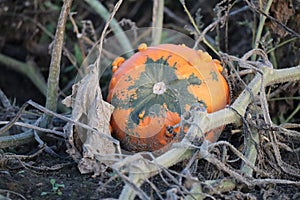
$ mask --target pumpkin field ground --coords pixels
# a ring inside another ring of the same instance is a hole
[[[23,168],[12,170],[1,170],[0,177],[0,194],[4,194],[9,191],[13,191],[24,196],[27,199],[32,199],[36,200],[43,199],[77,199],[81,200],[88,199],[118,198],[124,184],[118,179],[107,183],[113,172],[109,170],[100,176],[95,178],[91,177],[91,174],[85,175],[80,174],[75,163],[62,151],[66,150],[62,147],[60,156],[64,157],[65,159],[50,156],[45,153],[42,153],[33,159],[26,160],[26,162],[40,169]],[[298,186],[284,185],[269,185],[265,187],[254,187],[247,191],[231,191],[228,196],[232,199],[298,199],[300,196],[300,191]],[[206,162],[199,162],[199,171],[207,177],[212,176],[214,169],[206,170],[212,166],[207,166]],[[158,175],[150,179],[161,190],[170,188],[170,185],[166,185],[158,176]],[[51,178],[55,180],[57,184],[62,184],[65,186],[60,188],[61,194],[58,194],[53,188],[50,182]],[[172,167],[172,170],[182,170],[182,166],[186,163],[181,163]],[[150,186],[146,184],[143,187],[148,194],[153,193]],[[10,199],[22,199],[17,194],[10,193]],[[291,157],[287,162],[292,163],[297,163],[298,161],[295,157]],[[52,169],[46,170],[42,168],[46,166]],[[6,167],[17,167],[13,166],[9,165]],[[216,198],[223,198],[220,196],[216,196]],[[24,150],[19,150],[18,153],[20,153]]]
[[[0,179],[0,188],[1,186],[0,194],[4,194],[8,191],[13,191],[22,195],[27,199],[98,199],[111,197],[112,198],[117,198],[121,191],[121,187],[118,187],[114,184],[122,184],[116,182],[111,185],[111,188],[107,188],[105,191],[101,191],[101,183],[108,179],[109,173],[103,175],[101,179],[97,178],[92,178],[91,175],[83,175],[78,171],[76,163],[73,162],[69,159],[67,160],[59,158],[54,158],[43,153],[32,160],[31,159],[32,164],[40,167],[45,166],[52,167],[56,165],[60,165],[64,163],[69,163],[59,169],[45,170],[44,169],[38,170],[29,169],[7,170],[1,170]],[[61,184],[64,186],[59,188],[61,194],[53,190],[53,187],[49,181],[53,178],[57,184]],[[12,199],[22,199],[20,196],[10,193],[9,197]],[[65,154],[61,156],[65,156]]]
[[[6,123],[17,117],[20,121],[32,125],[44,113],[30,105],[20,116],[18,112],[29,99],[43,106],[46,104],[46,90],[54,36],[63,1],[59,0],[37,0],[17,1],[5,0],[0,2],[0,200],[19,199],[92,199],[119,198],[124,188],[129,181],[109,166],[99,173],[82,174],[73,155],[69,155],[69,141],[62,136],[53,134],[40,134],[40,138],[34,138],[19,145],[1,147],[6,136],[18,135],[28,129],[21,126],[13,126],[2,132]],[[300,78],[296,77],[293,81],[274,84],[265,88],[266,97],[257,95],[242,117],[239,124],[230,124],[226,126],[219,141],[225,141],[209,152],[216,157],[216,161],[194,156],[179,162],[147,179],[142,186],[134,189],[138,195],[135,199],[140,199],[144,194],[152,199],[184,199],[189,196],[190,190],[195,182],[201,182],[201,193],[208,199],[300,199]],[[267,65],[262,55],[266,55],[274,69],[284,69],[300,65],[300,4],[298,0],[283,1],[279,0],[271,0],[252,1],[248,0],[210,1],[191,0],[187,1],[164,0],[164,14],[163,27],[180,32],[189,37],[197,39],[200,35],[192,24],[181,2],[185,3],[201,32],[211,24],[216,24],[206,34],[206,39],[215,48],[210,48],[205,42],[201,42],[202,47],[213,57],[227,64],[226,68],[229,76],[232,104],[255,75],[261,73],[260,69],[247,76],[247,69],[237,66],[244,61],[242,57],[248,52],[255,48],[254,39],[259,36],[258,47],[261,51],[255,65]],[[100,37],[106,21],[94,11],[94,7],[87,3],[93,0],[74,1],[71,8],[72,18],[67,19],[64,48],[61,64],[59,86],[59,102],[72,93],[72,86],[80,73],[79,68],[93,46]],[[152,27],[152,5],[158,0],[124,0],[115,17],[124,30],[134,30],[138,27]],[[259,141],[255,146],[257,153],[257,158],[250,171],[242,172],[243,160],[247,145],[245,141],[251,131],[260,134]],[[104,74],[100,81],[104,101],[108,93],[108,86],[112,75],[109,68]],[[49,127],[62,133],[67,122],[55,116]],[[100,1],[110,14],[113,11],[116,0]],[[57,113],[70,117],[72,111],[59,103]],[[259,1],[264,5],[272,3],[266,15],[261,14],[264,9],[259,9]],[[77,38],[75,24],[86,38]],[[278,133],[276,146],[270,141],[274,133]],[[219,187],[215,185],[220,180],[230,182],[229,186],[225,184]],[[266,112],[270,117],[275,126],[267,124]],[[261,22],[263,26],[260,35],[258,30]],[[109,51],[104,49],[104,55],[110,56]],[[224,166],[216,165],[218,161],[225,163]],[[113,35],[113,31],[109,31],[108,36]],[[264,107],[266,99],[268,110]],[[267,16],[263,23],[262,16]],[[239,71],[235,71],[232,67],[236,67]],[[219,58],[215,51],[220,52]],[[229,188],[220,188],[225,185]]]

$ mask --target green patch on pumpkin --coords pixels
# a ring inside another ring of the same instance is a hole
[[[185,110],[186,105],[190,105],[198,101],[193,94],[189,93],[187,89],[189,85],[199,85],[203,82],[194,74],[191,74],[188,78],[180,79],[176,76],[176,71],[178,67],[176,63],[171,67],[168,62],[169,57],[167,58],[162,57],[156,61],[148,57],[145,63],[145,71],[141,72],[139,78],[134,81],[133,85],[130,86],[125,94],[125,100],[122,100],[117,97],[121,94],[114,94],[112,98],[112,103],[116,109],[125,109],[133,108],[131,113],[127,122],[127,130],[130,135],[136,126],[137,127],[141,120],[147,116],[164,118],[167,110],[181,115]],[[160,82],[163,82],[167,88],[163,94],[153,94],[153,86]],[[139,113],[144,113],[143,118],[139,117]],[[130,77],[129,73],[127,77]],[[129,94],[135,94],[133,95],[127,95]]]
[[[218,74],[214,71],[212,70],[210,73],[211,77],[212,75],[212,80],[216,81],[220,81],[218,79]]]

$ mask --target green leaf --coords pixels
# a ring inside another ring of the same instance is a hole
[[[41,192],[40,196],[41,194],[41,196],[45,196],[49,194],[48,192]]]
[[[56,186],[60,188],[64,188],[66,186],[63,184],[56,184]]]
[[[52,186],[54,186],[56,182],[56,180],[54,179],[50,179],[50,182]]]
[[[52,188],[53,191],[57,191],[59,188],[55,183]]]

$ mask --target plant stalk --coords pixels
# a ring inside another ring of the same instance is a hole
[[[260,38],[261,40],[262,33],[265,23],[265,21],[267,17],[263,15],[261,15],[260,18],[259,24],[256,35],[255,40],[253,45],[253,49],[257,49],[259,44]],[[265,8],[265,13],[268,14],[271,6],[273,2],[273,0],[268,0],[267,4]],[[256,58],[256,54],[254,54],[252,58],[252,60],[255,60]]]
[[[132,52],[133,49],[131,44],[125,33],[120,26],[116,19],[113,18],[110,23],[109,25],[123,49],[126,53],[126,54],[130,55],[134,54]],[[106,21],[108,21],[110,17],[111,13],[106,9],[100,1],[94,0],[85,0],[90,6],[92,8]]]
[[[164,5],[164,0],[154,0],[153,6],[152,27],[153,25],[152,32],[152,45],[155,46],[161,43],[161,39],[163,24]]]
[[[0,54],[0,63],[18,72],[23,74],[28,77],[31,81],[39,90],[43,95],[46,95],[47,86],[43,76],[35,67],[26,63],[21,62],[10,57],[2,54]]]
[[[50,110],[55,112],[57,109],[58,94],[58,90],[60,71],[60,65],[62,53],[64,38],[65,28],[67,19],[70,12],[71,4],[72,6],[72,0],[64,0],[64,2],[59,18],[56,30],[55,38],[53,46],[53,48],[51,56],[51,60],[48,79],[47,90],[46,108]],[[47,127],[50,123],[52,117],[48,115],[44,115],[44,120],[42,120],[42,125],[43,127]]]

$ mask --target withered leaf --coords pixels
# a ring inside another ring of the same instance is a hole
[[[64,104],[72,107],[72,119],[79,122],[86,124],[104,134],[110,135],[109,123],[111,115],[113,111],[113,106],[103,100],[100,87],[99,85],[98,70],[94,65],[90,65],[88,74],[81,80],[72,86],[72,94],[63,101]],[[78,161],[78,152],[83,156],[79,161],[78,167],[81,173],[90,173],[92,172],[97,175],[103,170],[103,166],[108,166],[111,164],[110,160],[112,159],[115,152],[115,148],[113,142],[95,132],[76,125],[75,126],[68,124],[66,132],[69,133],[69,146],[68,151],[73,158]]]

